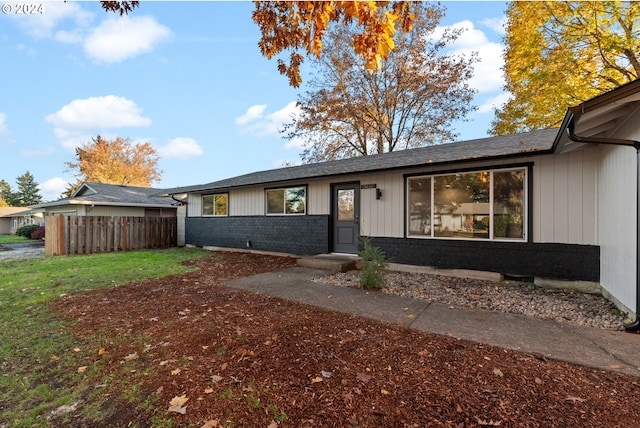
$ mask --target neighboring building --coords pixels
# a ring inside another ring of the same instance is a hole
[[[41,213],[37,213],[26,207],[0,207],[0,234],[15,234],[20,227],[30,225],[41,225],[43,217]]]
[[[86,182],[69,198],[64,198],[56,201],[30,206],[35,211],[42,212],[46,215],[61,214],[75,216],[117,216],[148,217],[152,216],[175,217],[177,208],[173,205],[177,202],[166,198],[155,197],[162,189],[138,187]]]
[[[640,81],[635,81],[569,110],[561,127],[515,135],[501,136],[362,157],[252,173],[206,184],[165,190],[166,195],[186,202],[185,242],[192,245],[243,248],[307,255],[332,252],[356,254],[360,237],[367,236],[396,263],[499,272],[506,275],[599,283],[606,295],[632,317],[639,312],[639,220]]]

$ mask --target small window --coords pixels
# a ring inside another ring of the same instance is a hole
[[[208,195],[202,196],[202,216],[228,216],[228,193],[220,194]]]
[[[268,215],[273,215],[306,214],[306,187],[295,187],[291,188],[271,189],[266,191],[266,207]]]

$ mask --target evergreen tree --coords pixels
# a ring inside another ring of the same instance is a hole
[[[38,183],[36,183],[33,175],[28,171],[16,179],[18,190],[14,195],[13,206],[28,206],[38,204],[43,202],[42,196],[39,194]]]

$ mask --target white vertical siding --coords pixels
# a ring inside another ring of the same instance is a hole
[[[532,209],[533,221],[533,241],[543,243],[559,243],[597,245],[597,180],[598,174],[597,159],[599,148],[592,146],[588,146],[581,150],[562,154],[541,156],[534,159],[533,176],[533,205]]]
[[[533,224],[534,242],[554,242],[554,212],[555,208],[554,204],[555,200],[553,193],[554,183],[554,175],[553,158],[549,157],[542,157],[537,159],[533,169],[533,177],[538,185],[534,185],[533,206],[535,211]]]
[[[330,182],[325,179],[321,180],[316,180],[308,183],[307,192],[307,214],[312,215],[328,215],[330,212]]]
[[[260,187],[258,188],[248,188],[236,189],[229,192],[229,216],[240,216],[263,215],[265,212],[264,197],[264,189]]]
[[[569,181],[574,182],[582,178],[579,176],[570,178],[568,173],[569,167],[569,154],[559,155],[554,157],[553,168],[553,189],[546,190],[552,190],[553,206],[553,236],[552,241],[559,242],[568,243],[569,206],[568,208]]]
[[[569,153],[568,159],[567,176],[567,205],[567,222],[566,226],[567,230],[567,242],[584,242],[584,206],[583,201],[584,197],[583,190],[585,180],[579,179],[583,177],[583,170],[585,167],[583,160],[583,150]]]
[[[377,188],[365,189],[361,189],[361,235],[377,237],[404,237],[404,180],[402,172],[395,172],[383,172],[364,175],[361,180],[362,184],[375,184]],[[376,189],[379,189],[382,193],[381,199],[376,199]]]
[[[197,194],[188,194],[187,199],[187,217],[200,217],[202,214],[202,200],[201,195]]]
[[[602,146],[599,179],[599,199],[598,204],[600,212],[599,221],[599,235],[601,254],[601,285],[627,307],[634,310],[636,301],[636,274],[637,252],[636,244],[637,230],[637,214],[636,199],[637,195],[636,158],[636,150],[630,147],[608,146]]]

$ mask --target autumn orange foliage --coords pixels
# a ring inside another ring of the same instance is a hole
[[[150,143],[134,144],[128,139],[117,138],[113,140],[109,140],[98,137],[76,149],[76,162],[67,162],[66,166],[71,172],[75,172],[80,181],[100,182],[100,183],[146,187],[150,187],[153,182],[160,180],[160,173],[157,169],[158,157],[157,153]]]
[[[365,1],[256,1],[252,19],[260,28],[262,35],[259,45],[262,54],[270,59],[289,49],[290,53],[288,64],[280,58],[277,65],[280,73],[287,76],[291,85],[297,88],[301,82],[300,67],[304,57],[300,52],[319,58],[323,47],[322,41],[326,31],[332,23],[348,26],[354,25],[361,30],[355,34],[352,44],[355,52],[363,57],[368,68],[373,70],[379,68],[382,59],[386,59],[389,53],[394,47],[393,37],[397,24],[405,31],[410,31],[413,19],[411,2]]]

